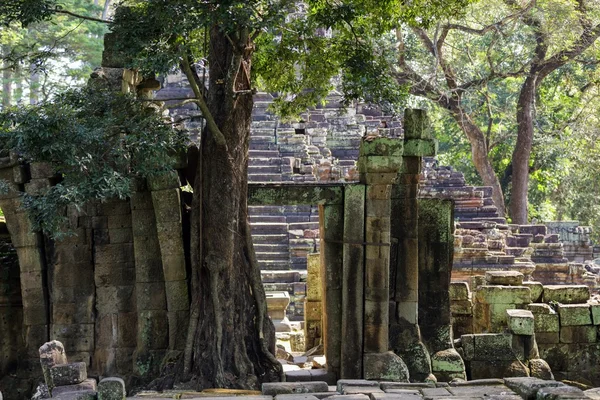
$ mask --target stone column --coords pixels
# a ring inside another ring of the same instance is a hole
[[[412,379],[419,380],[434,379],[431,375],[431,361],[427,350],[421,340],[421,335],[418,324],[419,284],[418,204],[417,200],[418,186],[421,169],[422,156],[435,154],[435,143],[430,137],[428,122],[424,111],[406,109],[404,121],[404,143],[402,164],[397,182],[392,189],[392,236],[397,242],[391,268],[395,280],[392,289],[396,314],[391,326],[390,338],[393,350],[406,360]]]
[[[324,346],[329,371],[340,377],[342,337],[342,288],[343,266],[343,246],[342,242],[343,234],[344,208],[342,204],[327,204],[319,206],[320,235],[321,241],[320,247],[323,289],[324,289],[323,304],[324,316],[323,320]]]
[[[183,240],[180,192],[180,183],[177,171],[173,170],[148,181],[152,195],[152,199],[155,213],[155,219],[163,270],[169,325],[169,350],[184,350],[189,313],[189,300],[187,276]]]
[[[344,196],[343,271],[342,277],[343,281],[342,304],[342,327],[341,332],[344,343],[341,348],[341,366],[340,379],[357,379],[362,377],[363,330],[364,294],[363,280],[364,274],[364,258],[365,206],[365,199],[366,185],[353,185],[345,187]]]
[[[322,301],[323,294],[321,278],[321,274],[320,253],[307,254],[307,272],[306,295],[304,306],[305,338],[305,350],[307,351],[320,344],[323,336],[322,321],[323,312]]]
[[[429,199],[419,199],[419,324],[423,340],[431,355],[432,371],[438,380],[449,381],[455,378],[466,379],[465,366],[463,361],[453,346],[449,292],[454,246],[453,227],[454,204],[453,200]]]
[[[155,216],[151,194],[141,189],[132,195],[130,202],[132,218],[132,228],[134,248],[136,290],[137,332],[136,349],[134,356],[134,372],[142,377],[151,376],[157,372],[169,343],[169,331],[164,279],[159,241],[157,236]]]
[[[402,359],[389,351],[389,271],[391,239],[390,234],[390,220],[391,210],[390,201],[391,185],[395,182],[402,159],[402,140],[387,138],[376,138],[371,141],[362,141],[358,166],[361,183],[366,184],[365,217],[365,263],[364,286],[364,340],[363,375],[365,379],[408,381],[408,371]]]

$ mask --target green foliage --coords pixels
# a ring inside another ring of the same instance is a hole
[[[48,20],[52,17],[56,8],[56,0],[4,0],[0,5],[0,25],[8,26],[15,22],[20,23],[24,28],[33,23]]]
[[[1,114],[3,130],[2,137],[8,147],[14,149],[27,161],[51,163],[60,181],[42,196],[32,196],[25,194],[23,203],[36,227],[54,235],[60,235],[65,220],[64,209],[68,204],[79,208],[89,200],[104,200],[112,198],[124,198],[130,195],[134,180],[167,171],[173,167],[173,156],[184,147],[185,139],[147,105],[128,96],[118,94],[100,87],[90,86],[83,89],[71,90],[59,95],[54,102],[48,102],[35,107],[13,109]]]

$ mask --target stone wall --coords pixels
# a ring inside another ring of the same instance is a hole
[[[535,338],[532,349],[538,352],[538,357],[547,361],[557,379],[566,379],[580,382],[594,386],[600,385],[600,377],[597,372],[597,366],[600,361],[600,304],[597,299],[590,298],[590,287],[583,285],[543,285],[539,282],[523,280],[522,273],[489,273],[485,276],[475,276],[468,282],[452,282],[450,292],[452,321],[455,338],[462,338],[464,348],[464,342],[472,340],[473,334],[483,334],[502,333],[508,329],[510,322],[510,310],[520,309],[531,311]],[[481,366],[473,369],[473,378],[482,377]],[[497,360],[500,367],[507,368],[506,363],[502,364]],[[493,359],[488,357],[488,362]]]

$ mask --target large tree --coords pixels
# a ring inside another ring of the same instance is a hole
[[[110,27],[115,48],[128,68],[137,68],[144,74],[167,73],[177,69],[185,74],[194,93],[192,101],[199,107],[206,122],[200,145],[200,156],[193,184],[193,201],[191,209],[191,275],[192,300],[187,343],[183,359],[182,379],[195,378],[200,387],[256,388],[260,382],[279,380],[282,373],[281,366],[274,357],[274,328],[267,315],[265,296],[252,244],[247,213],[247,175],[249,136],[254,93],[258,84],[281,93],[277,106],[280,112],[288,115],[320,102],[334,86],[333,78],[340,74],[338,82],[348,101],[361,98],[393,104],[404,98],[405,91],[399,89],[391,75],[386,74],[395,59],[381,50],[391,37],[388,31],[402,20],[425,23],[442,14],[455,12],[461,8],[462,2],[441,2],[415,1],[408,7],[400,1],[375,1],[357,0],[331,3],[320,0],[299,3],[289,0],[232,0],[218,1],[178,0],[123,0],[117,4],[115,15]],[[10,0],[2,14],[25,23],[47,18],[57,11],[55,0],[36,1],[33,10],[23,8],[31,0]],[[200,62],[210,68],[206,86],[195,67]]]
[[[504,198],[500,182],[490,159],[490,153],[498,143],[494,139],[500,125],[494,111],[493,103],[503,91],[511,93],[513,127],[516,137],[510,167],[512,178],[510,202],[510,215],[514,223],[527,223],[528,187],[531,156],[535,130],[540,126],[536,114],[537,103],[540,99],[540,89],[547,78],[568,64],[579,63],[593,68],[597,63],[596,41],[600,34],[599,6],[585,1],[542,0],[520,1],[507,0],[503,2],[482,1],[471,6],[465,17],[438,23],[429,29],[414,26],[399,32],[400,50],[400,81],[412,83],[411,92],[435,102],[452,116],[470,142],[473,162],[484,183],[494,188],[494,201],[500,212],[504,213]]]

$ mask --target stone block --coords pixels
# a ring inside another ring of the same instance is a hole
[[[126,243],[133,243],[133,234],[131,228],[114,228],[109,230],[109,240],[111,244]]]
[[[378,388],[380,387],[379,383],[374,381],[363,379],[341,379],[337,381],[336,388],[337,392],[343,393],[345,387],[351,386],[354,387],[374,387]]]
[[[41,196],[46,194],[51,187],[50,181],[47,179],[32,179],[24,185],[25,192],[33,196]]]
[[[436,353],[431,356],[432,368],[433,373],[437,376],[436,372],[465,372],[465,365],[462,359],[458,353],[454,348],[444,350]]]
[[[508,325],[511,332],[516,335],[534,335],[534,317],[531,311],[514,309],[512,310],[507,310],[508,321]]]
[[[52,324],[51,336],[61,340],[66,343],[65,348],[67,351],[74,352],[86,352],[94,350],[94,324],[82,324],[64,325]]]
[[[524,275],[517,271],[489,271],[485,273],[486,285],[498,285],[519,286],[523,286],[523,281]]]
[[[378,380],[398,381],[403,382],[408,382],[409,376],[409,372],[407,367],[403,360],[399,356],[394,353],[389,351],[384,353],[364,353],[363,358],[363,369],[365,379]],[[369,336],[365,332],[365,337]]]
[[[544,285],[543,300],[544,303],[555,302],[565,304],[573,304],[586,303],[590,297],[589,287],[584,285]]]
[[[320,272],[321,268],[320,261],[320,255],[321,254],[317,253],[307,255],[307,280],[306,295],[306,299],[310,301],[321,301],[322,299],[321,279]]]
[[[114,377],[105,378],[100,381],[98,385],[98,400],[124,400],[126,395],[125,385],[124,381],[120,378]]]
[[[536,342],[540,344],[558,344],[560,341],[560,333],[559,331],[557,332],[536,332],[535,337],[536,335]]]
[[[560,327],[558,314],[552,310],[552,314],[535,314],[534,321],[534,329],[536,333],[540,332],[559,332]]]
[[[121,221],[125,221],[128,220],[126,216],[131,214],[131,203],[125,200],[119,200],[116,199],[97,203],[97,211],[98,215],[113,217],[121,217]],[[109,217],[109,228],[116,227],[124,227],[120,224],[118,224],[118,219],[113,220],[116,224],[111,226]],[[129,220],[129,227],[131,226],[131,222]]]
[[[94,279],[96,287],[109,286],[125,286],[134,285],[136,280],[135,271],[135,267],[133,263],[105,264],[100,264],[96,263],[94,270]],[[79,274],[80,276],[85,274]]]
[[[138,314],[138,338],[137,342],[139,347],[149,350],[158,350],[168,348],[168,334],[169,330],[168,323],[168,316],[166,311],[153,310],[151,311],[143,311]]]
[[[53,366],[67,363],[67,359],[64,347],[62,343],[56,340],[46,343],[39,348],[39,354],[42,370],[46,383],[51,390],[54,386],[50,371]]]
[[[327,383],[322,381],[312,381],[310,382],[275,382],[263,383],[261,390],[263,395],[267,395],[274,396],[282,394],[295,394],[312,393],[325,392],[329,391],[329,387]]]
[[[321,321],[322,315],[322,301],[305,301],[304,313],[306,321]]]
[[[491,304],[527,304],[531,303],[531,292],[530,288],[522,286],[482,286],[477,289],[475,298],[477,302]]]
[[[160,224],[167,222],[172,222],[181,223],[181,212],[180,193],[179,189],[168,189],[166,190],[153,191],[152,196],[155,213],[155,220]]]
[[[428,157],[433,156],[437,154],[438,144],[437,140],[429,139],[416,139],[408,138],[404,140],[404,157]]]
[[[189,321],[189,311],[187,310],[182,311],[168,312],[169,334],[169,349],[183,350],[185,346],[185,342],[187,337],[187,332]]]
[[[591,313],[589,304],[559,304],[558,308],[558,312],[560,319],[560,323],[562,327],[567,326],[571,326],[592,325],[592,320]]]
[[[519,395],[525,400],[532,400],[536,399],[537,394],[540,389],[545,388],[566,386],[564,383],[551,380],[544,380],[539,378],[527,377],[513,377],[504,379],[505,385]]]
[[[181,280],[177,281],[164,281],[167,304],[167,308],[169,312],[188,310],[189,306],[188,286],[186,280]]]
[[[76,392],[87,392],[91,391],[95,392],[97,388],[97,384],[95,379],[88,378],[82,382],[77,384],[62,386],[58,386],[53,388],[51,392],[53,398],[61,396],[67,393]]]
[[[467,300],[462,300],[458,301],[451,301],[450,304],[450,310],[452,315],[472,315],[473,311],[473,305],[471,301]]]
[[[507,377],[526,377],[529,373],[527,368],[521,361],[517,360],[513,361],[509,360],[475,361],[476,360],[470,362],[471,378],[475,380],[492,378],[500,376]]]
[[[461,337],[461,341],[463,352],[463,358],[468,361],[470,361],[474,359],[475,353],[475,335],[471,334],[467,334],[469,335],[462,335]]]
[[[394,138],[379,137],[369,141],[361,141],[359,152],[360,156],[377,156],[400,157],[403,155],[403,148],[404,144],[403,140]]]
[[[366,395],[377,394],[382,394],[385,392],[378,387],[356,386],[344,386],[342,394],[345,395],[351,395],[362,394]]]
[[[491,333],[489,334],[479,334],[473,335],[474,339],[474,349],[473,360],[515,360],[512,349],[512,334],[499,333],[497,334]]]
[[[25,247],[16,247],[17,255],[19,260],[20,272],[36,272],[44,270],[44,266],[40,251],[38,247],[30,246]]]
[[[274,399],[277,400],[317,400],[319,399],[315,396],[310,394],[279,394],[281,395],[276,395]]]
[[[592,317],[592,321],[594,325],[600,325],[600,303],[591,303],[590,306]]]
[[[74,363],[62,364],[56,365],[50,368],[50,373],[52,381],[55,386],[62,386],[69,385],[78,384],[82,382],[87,379],[87,373],[86,364],[83,362],[76,362]]]
[[[167,308],[165,282],[137,282],[135,287],[137,310],[166,310]]]
[[[156,191],[170,189],[175,189],[181,187],[179,176],[176,170],[172,170],[167,172],[159,174],[155,174],[147,179],[148,186],[151,191]]]
[[[86,391],[72,392],[60,393],[62,394],[52,397],[58,400],[97,400],[97,394],[95,391],[87,390]]]
[[[30,174],[32,179],[39,179],[50,178],[54,176],[55,172],[52,166],[52,164],[44,162],[33,162],[29,164]]]
[[[124,243],[122,244],[116,244],[100,245],[95,247],[95,263],[104,264],[126,263],[130,263],[134,262],[134,258],[133,245],[131,244]]]
[[[358,159],[357,167],[360,173],[365,173],[369,174],[376,173],[397,173],[402,165],[402,157],[374,156],[363,156]]]
[[[536,316],[539,314],[556,314],[556,313],[553,308],[549,305],[544,303],[531,303],[526,306],[526,309],[530,311]]]
[[[177,281],[186,279],[185,256],[183,252],[176,252],[166,253],[162,252],[162,263],[164,279],[166,281]],[[165,247],[170,247],[168,243],[161,242],[161,249]],[[171,241],[170,244],[173,244],[175,242],[180,242],[179,238],[177,241]]]
[[[467,282],[451,282],[449,288],[449,296],[451,301],[466,301],[471,299],[471,295],[468,284]]]
[[[532,303],[533,302],[540,302],[542,301],[543,291],[544,287],[542,283],[538,282],[531,281],[527,281],[522,283],[522,285],[530,288],[531,292]]]
[[[135,310],[135,306],[136,296],[134,296],[134,286],[105,286],[105,287],[96,287],[96,308],[99,314],[109,314],[120,311],[131,311]]]
[[[560,343],[595,343],[597,340],[597,330],[596,326],[591,325],[589,326],[561,326],[560,331]]]
[[[117,343],[118,347],[135,347],[137,339],[137,312],[122,312],[117,314]]]

